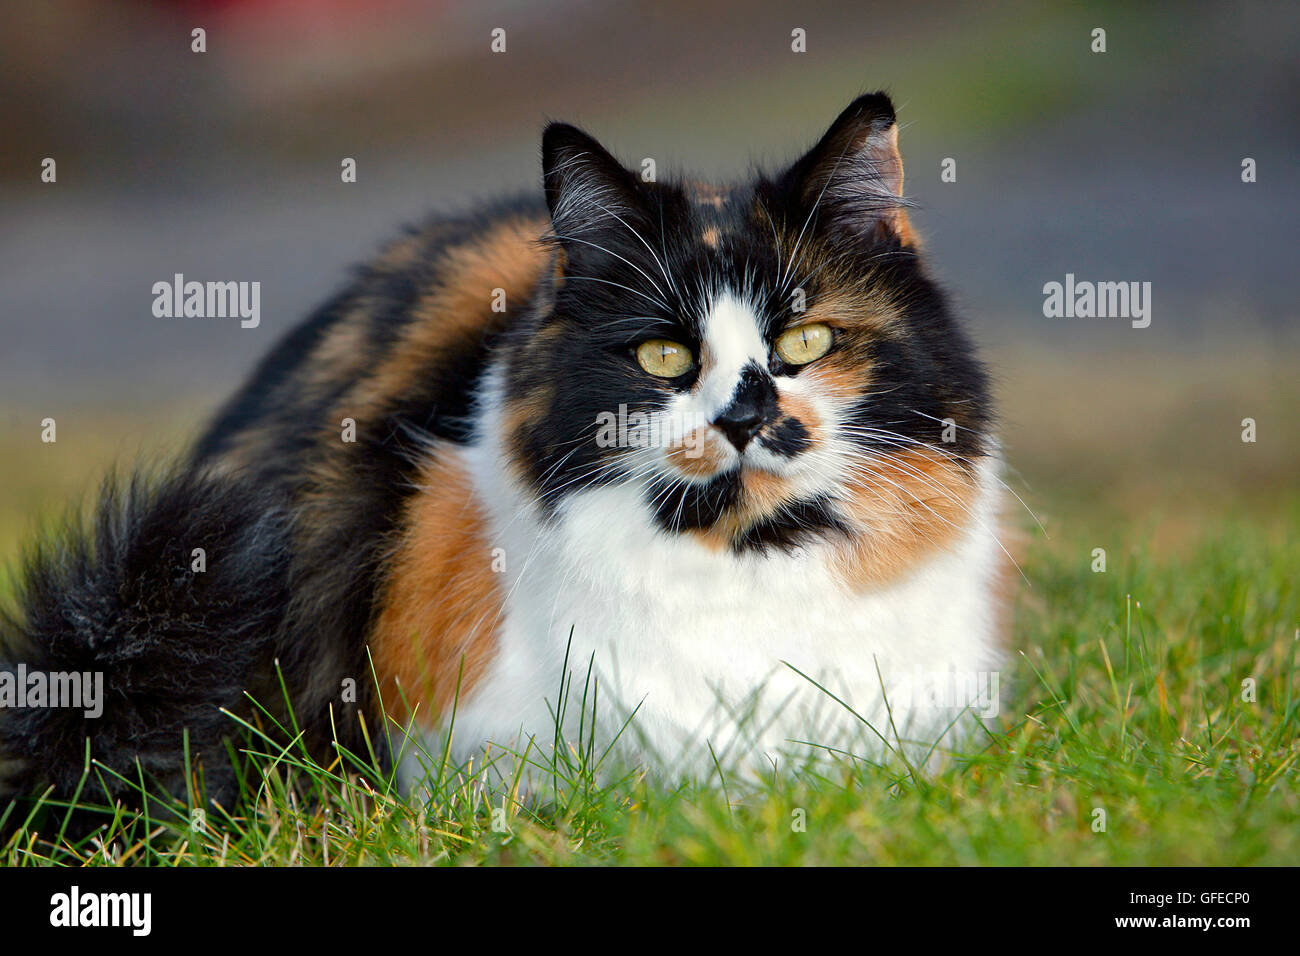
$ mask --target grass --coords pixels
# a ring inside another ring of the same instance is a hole
[[[1029,584],[1019,589],[1008,670],[1002,674],[1002,713],[960,759],[931,775],[913,776],[902,762],[848,761],[784,772],[756,785],[717,779],[665,787],[633,774],[611,782],[592,774],[595,749],[584,740],[555,767],[553,792],[543,806],[519,801],[509,788],[493,788],[476,768],[445,768],[427,800],[407,800],[359,754],[325,768],[250,733],[249,807],[231,816],[210,808],[198,828],[185,802],[134,821],[120,814],[107,838],[74,843],[50,830],[20,832],[0,850],[5,865],[148,863],[156,865],[546,864],[877,864],[1214,865],[1289,864],[1300,858],[1300,537],[1300,494],[1294,487],[1295,448],[1272,447],[1241,482],[1224,473],[1237,466],[1219,454],[1177,467],[1159,456],[1179,446],[1170,438],[1124,464],[1144,471],[1148,493],[1083,482],[1067,494],[1029,492],[1050,533],[1031,537],[1021,564]],[[1080,474],[1114,456],[1114,438],[1060,426],[1062,411],[1025,390],[1009,402],[1013,415],[1044,414],[1057,424],[1047,449],[1033,443],[1048,430],[1035,420],[1012,425],[1013,443],[1033,485],[1074,456]],[[1089,402],[1133,408],[1133,394],[1117,384]],[[1106,549],[1106,572],[1091,569],[1099,546]],[[1256,404],[1261,421],[1270,420],[1270,406]],[[1184,422],[1191,436],[1204,420]]]

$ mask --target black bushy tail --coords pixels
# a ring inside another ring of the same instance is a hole
[[[142,775],[146,789],[183,797],[187,790],[187,767],[201,776],[206,796],[229,806],[239,788],[225,742],[239,727],[222,709],[250,714],[247,692],[258,699],[280,697],[274,664],[277,637],[285,613],[290,556],[287,509],[272,494],[227,477],[186,471],[106,482],[92,519],[71,519],[61,532],[38,543],[27,557],[17,586],[16,607],[0,616],[0,672],[59,674],[102,675],[102,712],[97,718],[76,707],[2,705],[0,696],[0,816],[13,798],[30,799],[49,792],[52,801],[69,800],[80,790],[78,804],[139,804]],[[92,758],[111,772],[94,767],[85,775],[88,738]]]

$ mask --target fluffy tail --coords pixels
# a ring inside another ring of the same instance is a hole
[[[239,788],[224,740],[238,728],[220,709],[249,713],[246,691],[261,701],[280,697],[273,661],[286,603],[290,551],[286,508],[270,494],[228,478],[184,472],[170,475],[107,481],[92,519],[72,519],[61,532],[38,543],[28,556],[17,586],[16,607],[0,616],[0,817],[12,798],[31,798],[49,792],[54,800],[69,800],[80,790],[80,804],[136,803],[129,780],[179,796],[187,792],[186,733],[190,771],[200,771],[207,796],[229,806]],[[88,738],[93,759],[107,768],[84,773]]]

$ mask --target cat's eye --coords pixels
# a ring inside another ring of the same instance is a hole
[[[663,378],[676,378],[688,372],[694,364],[694,358],[690,349],[679,343],[663,339],[653,339],[642,343],[636,350],[636,358],[640,366],[651,375]]]
[[[828,352],[832,344],[833,334],[830,327],[822,323],[808,323],[788,330],[778,337],[775,344],[775,349],[781,360],[791,365],[804,365],[822,357]]]

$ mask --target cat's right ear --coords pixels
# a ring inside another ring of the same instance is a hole
[[[544,189],[556,235],[563,241],[617,225],[620,218],[625,221],[633,215],[637,206],[635,177],[593,138],[578,128],[564,123],[551,123],[545,130],[542,141]]]

